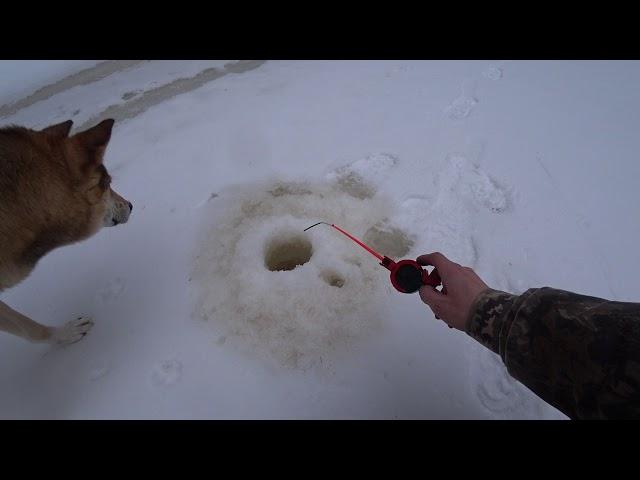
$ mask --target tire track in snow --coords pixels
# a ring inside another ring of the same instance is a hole
[[[44,86],[32,94],[18,101],[5,105],[0,106],[0,118],[10,116],[21,110],[74,87],[85,85],[98,81],[111,75],[125,70],[145,62],[142,60],[120,60],[116,61],[106,61],[92,67],[68,76],[54,83]]]
[[[206,69],[191,77],[181,78],[155,88],[147,90],[140,95],[129,101],[109,106],[100,113],[92,117],[74,129],[80,131],[108,118],[113,118],[117,122],[136,117],[151,107],[178,95],[192,91],[208,83],[231,73],[243,73],[258,68],[267,61],[260,60],[245,60],[225,65],[222,69],[214,67]]]

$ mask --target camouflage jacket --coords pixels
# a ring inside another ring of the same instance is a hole
[[[500,356],[512,376],[521,382],[541,398],[573,419],[601,419],[640,418],[640,304],[616,302],[545,287],[529,290],[518,296],[495,290],[488,290],[477,298],[466,325],[466,333]]]

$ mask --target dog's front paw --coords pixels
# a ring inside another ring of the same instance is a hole
[[[50,341],[55,344],[62,345],[68,345],[79,341],[87,334],[92,327],[94,323],[92,319],[88,317],[78,317],[78,318],[68,322],[61,327],[56,328],[52,333]]]

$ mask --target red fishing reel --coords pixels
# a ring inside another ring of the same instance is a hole
[[[394,288],[402,293],[414,293],[419,290],[422,285],[429,285],[435,288],[441,284],[441,279],[435,269],[430,273],[415,261],[407,259],[396,262],[385,256],[380,264],[390,271],[390,280]]]
[[[414,293],[419,290],[422,285],[429,285],[435,288],[441,284],[441,280],[436,268],[430,273],[414,260],[407,259],[396,262],[386,256],[381,255],[359,240],[335,225],[323,222],[319,222],[303,230],[306,231],[320,224],[329,225],[351,239],[380,260],[380,265],[386,268],[390,271],[390,279],[393,286],[396,290],[402,293]]]

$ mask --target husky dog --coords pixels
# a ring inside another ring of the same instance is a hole
[[[116,193],[110,186],[111,179],[103,163],[103,157],[112,132],[114,120],[108,119],[85,131],[69,136],[72,125],[71,120],[37,131],[23,127],[11,126],[0,129],[0,292],[17,284],[28,276],[40,258],[55,248],[86,239],[105,226],[112,226],[127,222],[133,207],[131,203]],[[80,317],[56,328],[37,323],[0,302],[0,330],[22,337],[30,341],[70,344],[84,337],[93,325],[91,318]]]

